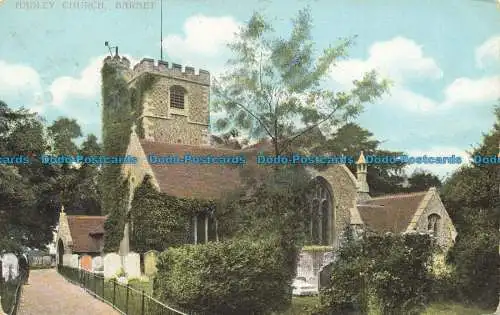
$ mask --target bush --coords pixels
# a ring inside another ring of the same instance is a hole
[[[383,314],[417,314],[424,307],[430,293],[432,280],[429,268],[432,251],[430,239],[427,235],[384,235],[386,236],[372,235],[359,240],[347,242],[339,253],[339,258],[333,264],[331,280],[331,286],[320,292],[321,314],[344,314],[351,311],[366,313],[370,307]]]
[[[170,249],[160,255],[158,265],[158,272],[154,282],[154,292],[160,299],[176,305],[181,308],[197,312],[226,315],[233,314],[243,315],[248,314],[268,314],[273,311],[283,310],[289,306],[291,301],[291,276],[283,267],[286,261],[286,256],[279,249],[279,241],[270,238],[256,241],[248,240],[241,240],[229,241],[199,245],[189,245]]]

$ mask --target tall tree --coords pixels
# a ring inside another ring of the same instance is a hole
[[[408,180],[409,184],[408,190],[412,192],[423,191],[427,190],[432,187],[440,188],[442,185],[441,181],[438,176],[427,171],[423,170],[417,170],[412,174]]]
[[[457,228],[458,235],[456,244],[450,254],[450,260],[455,264],[459,293],[459,298],[487,307],[497,306],[499,284],[498,255],[499,222],[500,216],[498,182],[498,164],[473,163],[473,166],[464,166],[454,173],[445,183],[442,190],[443,200]],[[497,156],[500,139],[500,107],[495,107],[496,122],[490,133],[484,135],[482,143],[471,152],[472,156],[480,156],[493,158]]]
[[[43,248],[52,238],[52,232],[57,219],[57,209],[50,197],[55,185],[56,170],[51,165],[43,165],[38,159],[31,159],[30,164],[0,165],[0,222],[0,250],[20,251],[23,245],[35,248]],[[0,155],[7,156],[13,156],[26,155],[32,152],[39,154],[45,153],[47,140],[45,136],[44,126],[41,120],[37,115],[28,113],[25,109],[12,110],[4,103],[0,101]]]
[[[75,119],[60,117],[48,128],[49,134],[53,140],[53,150],[55,154],[64,155],[75,155],[78,150],[77,146],[74,142],[75,139],[82,136],[81,128]]]
[[[346,56],[348,47],[354,42],[352,38],[340,40],[338,44],[325,49],[320,56],[316,58],[311,32],[312,22],[310,11],[306,9],[300,11],[293,21],[293,29],[289,38],[271,38],[272,28],[262,15],[255,13],[246,26],[242,28],[236,41],[229,46],[236,56],[228,62],[231,66],[230,71],[214,83],[214,95],[213,110],[226,112],[226,116],[216,122],[216,130],[236,129],[254,139],[268,138],[272,141],[274,154],[278,155],[288,150],[297,138],[317,127],[327,130],[359,114],[364,103],[372,102],[387,90],[388,85],[387,81],[379,80],[373,71],[366,74],[362,80],[353,82],[355,87],[350,91],[336,92],[321,87],[321,83],[337,60]]]

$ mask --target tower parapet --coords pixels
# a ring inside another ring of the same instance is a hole
[[[116,55],[114,56],[108,56],[104,59],[104,63],[110,65],[111,65],[119,69],[126,78],[129,79],[132,77],[133,72],[131,68],[131,64],[128,58]]]
[[[133,78],[137,77],[143,73],[150,72],[162,74],[175,78],[187,80],[192,81],[205,85],[210,85],[210,74],[208,71],[201,69],[198,70],[198,74],[195,73],[195,68],[189,66],[185,66],[183,72],[183,66],[179,64],[172,63],[170,68],[168,62],[160,60],[156,61],[150,58],[144,58],[137,64],[133,68]]]

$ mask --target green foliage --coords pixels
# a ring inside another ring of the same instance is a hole
[[[139,138],[144,138],[144,130],[143,123],[141,118],[139,118],[143,111],[143,107],[145,95],[153,86],[158,80],[157,77],[149,73],[145,73],[139,77],[134,81],[134,87],[130,91],[130,97],[133,113],[135,120],[136,128],[136,132]]]
[[[412,234],[402,236],[389,234],[382,236],[378,235],[366,236],[361,239],[347,242],[339,251],[337,260],[333,263],[331,281],[331,285],[320,292],[321,307],[319,313],[328,314],[343,314],[350,311],[358,311],[366,314],[371,307],[384,314],[417,314],[421,311],[428,299],[432,280],[429,273],[429,266],[432,255],[432,248],[429,236]]]
[[[498,250],[500,211],[499,202],[498,179],[499,173],[497,164],[481,165],[474,164],[459,169],[446,181],[442,189],[442,199],[457,229],[458,234],[456,243],[448,258],[454,265],[453,283],[457,284],[455,299],[488,308],[496,306],[498,302],[498,296],[499,284],[497,280],[500,275],[498,267]],[[472,151],[470,155],[494,156],[498,155],[498,144],[500,140],[500,107],[496,106],[495,113],[497,120],[490,132],[484,135],[482,143]]]
[[[326,48],[321,56],[315,56],[312,34],[312,18],[308,9],[300,11],[293,21],[293,29],[289,38],[272,38],[271,34],[273,30],[271,26],[262,15],[255,13],[247,25],[243,27],[237,40],[228,46],[234,51],[234,57],[229,62],[232,66],[231,71],[213,84],[214,98],[212,104],[215,111],[224,111],[227,115],[216,122],[216,126],[219,131],[230,128],[248,132],[249,136],[254,139],[269,138],[273,141],[275,154],[280,154],[300,136],[321,125],[325,129],[331,129],[350,118],[356,117],[360,112],[364,103],[371,102],[384,93],[388,87],[388,82],[378,79],[374,72],[367,73],[361,81],[354,81],[354,88],[347,92],[335,92],[322,89],[320,84],[336,61],[346,56],[347,50],[352,44],[352,39],[342,39],[336,45]],[[297,120],[303,122],[303,127],[298,127]]]
[[[410,186],[409,191],[415,192],[427,190],[432,187],[440,188],[442,185],[441,180],[435,175],[427,171],[419,170],[414,172],[408,180]]]
[[[52,125],[48,127],[49,134],[54,141],[52,150],[54,154],[59,155],[76,155],[78,149],[73,140],[82,136],[81,129],[76,120],[62,117],[59,117]]]
[[[172,246],[190,243],[192,238],[192,232],[191,228],[193,216],[198,214],[210,207],[211,203],[208,201],[203,202],[195,199],[183,199],[169,196],[158,192],[153,186],[149,177],[146,177],[141,184],[136,189],[130,212],[130,217],[133,224],[131,243],[131,248],[137,252],[145,252],[152,249],[162,251]]]
[[[260,240],[237,240],[197,245],[188,245],[177,248],[172,248],[160,255],[158,265],[158,272],[154,284],[154,291],[161,299],[196,312],[205,312],[209,314],[219,314],[223,315],[268,314],[272,311],[285,309],[290,304],[290,278],[286,270],[282,268],[286,259],[281,252],[275,249],[279,246],[274,239],[265,238]]]
[[[140,138],[144,138],[144,130],[140,119],[145,93],[149,90],[156,80],[154,76],[148,73],[136,79],[134,87],[130,90],[128,84],[119,67],[110,63],[105,63],[101,71],[102,77],[103,115],[103,154],[108,156],[119,155],[125,155],[130,139],[132,125],[136,124],[136,132]],[[128,206],[126,202],[128,195],[128,186],[124,187],[120,165],[104,165],[99,186],[102,194],[102,209],[105,214],[109,214],[108,221],[105,225],[106,235],[105,251],[116,251],[123,236],[123,228],[127,218],[126,210]]]

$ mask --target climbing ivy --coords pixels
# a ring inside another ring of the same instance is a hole
[[[145,137],[145,133],[141,116],[143,112],[143,105],[145,100],[145,96],[147,92],[151,90],[151,89],[158,80],[158,77],[150,73],[145,73],[137,78],[134,82],[134,87],[131,88],[131,92],[130,94],[133,113],[135,119],[136,127],[136,132],[139,138],[143,139]]]
[[[140,117],[142,113],[145,92],[149,90],[157,80],[152,74],[147,73],[136,79],[134,87],[130,89],[127,81],[123,74],[121,65],[117,62],[105,62],[101,71],[102,78],[103,116],[103,153],[108,156],[125,155],[130,141],[131,127],[135,122],[137,135],[144,139],[144,131]],[[123,237],[124,226],[127,221],[127,213],[129,188],[128,179],[124,178],[120,165],[104,165],[100,185],[103,193],[102,198],[102,208],[104,213],[108,215],[105,225],[106,237],[104,251],[118,251],[120,242]]]
[[[130,213],[130,218],[133,223],[133,227],[131,235],[131,249],[136,252],[143,252],[154,249],[154,250],[163,251],[169,247],[193,242],[192,235],[191,219],[213,205],[211,201],[203,201],[195,199],[186,199],[173,197],[163,193],[159,193],[154,187],[151,182],[151,178],[147,175],[135,191]]]

